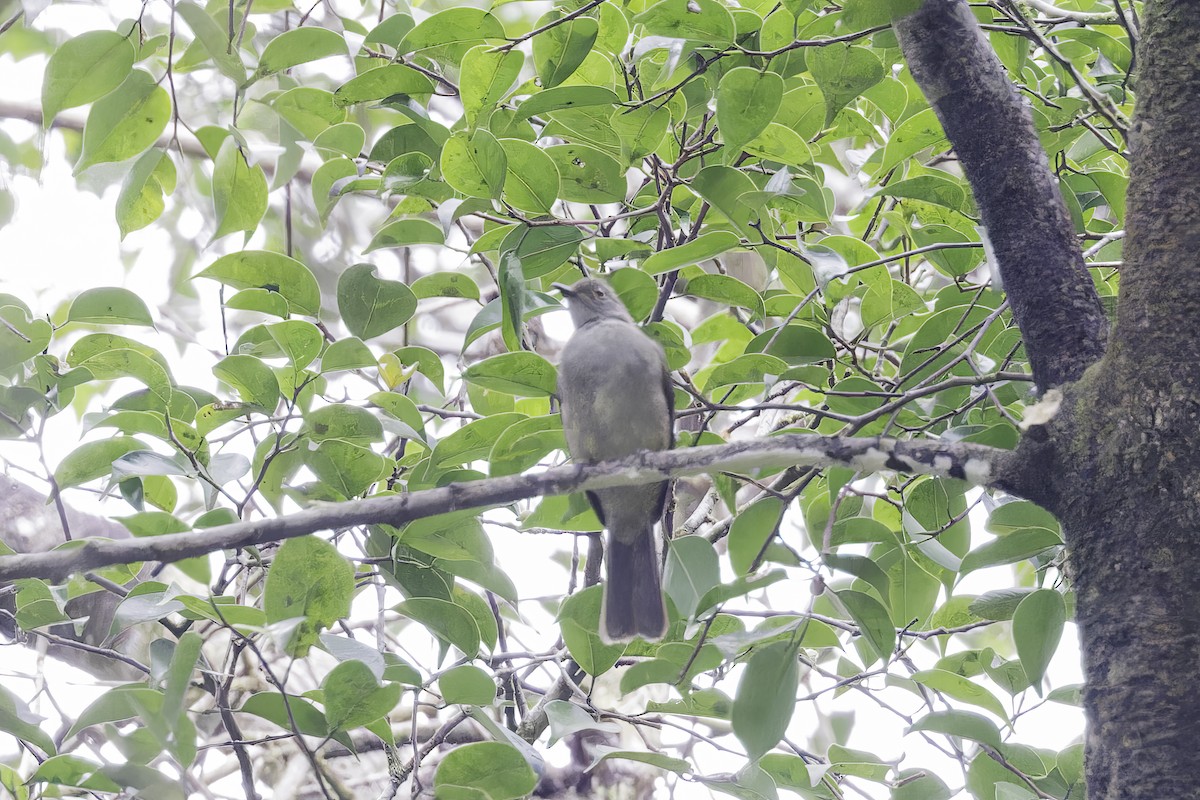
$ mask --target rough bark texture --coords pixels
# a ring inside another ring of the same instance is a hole
[[[1195,309],[1200,308],[1200,181],[1200,98],[1195,91],[1200,77],[1200,19],[1194,2],[1147,2],[1138,54],[1137,107],[1131,139],[1132,163],[1118,319],[1110,354],[1072,390],[1072,413],[1054,427],[1059,478],[1053,502],[1069,538],[1086,674],[1088,797],[1093,800],[1127,800],[1195,796],[1200,770],[1196,733],[1200,720],[1200,614],[1200,378],[1200,336]]]
[[[1019,191],[1036,141],[1022,114],[1013,113],[1012,93],[982,90],[998,67],[993,57],[965,56],[962,26],[975,26],[963,3],[930,0],[901,26],[905,51],[966,167],[1002,263],[1007,291],[1042,384],[1069,381],[1059,416],[1022,439],[1018,470],[1005,476],[1004,485],[1052,510],[1062,522],[1068,545],[1086,679],[1084,700],[1088,723],[1086,772],[1089,800],[1141,800],[1194,797],[1200,778],[1200,751],[1195,744],[1200,715],[1200,545],[1200,332],[1195,311],[1200,305],[1200,94],[1200,18],[1195,3],[1182,0],[1147,1],[1138,56],[1140,65],[1118,320],[1107,355],[1088,369],[1102,345],[1086,296],[1092,285],[1073,267],[1045,257],[1046,247],[1071,233],[1056,198],[1042,223],[1033,222],[1048,204]],[[988,105],[1021,122],[1007,124],[988,111]],[[1011,193],[990,208],[985,197]]]
[[[909,69],[938,116],[971,185],[999,267],[1015,319],[1020,328],[1036,382],[1044,390],[1079,378],[1087,366],[1103,355],[1108,324],[1073,235],[1073,227],[1027,109],[965,2],[958,0],[927,0],[918,11],[894,23]]]

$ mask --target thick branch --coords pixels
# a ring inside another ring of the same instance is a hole
[[[909,68],[939,118],[972,187],[1038,386],[1043,390],[1079,379],[1085,369],[1104,354],[1108,323],[1073,234],[1072,225],[1028,111],[964,0],[926,0],[918,11],[894,23]]]
[[[109,565],[142,561],[172,562],[224,549],[237,548],[301,536],[321,530],[376,523],[397,525],[442,513],[500,505],[532,497],[638,483],[707,472],[750,473],[793,466],[849,466],[867,473],[890,470],[963,479],[975,485],[1001,485],[1013,466],[1013,452],[970,443],[913,442],[877,438],[839,438],[796,434],[718,445],[639,454],[627,459],[591,465],[570,465],[550,469],[539,474],[489,479],[390,496],[318,505],[291,515],[236,523],[190,532],[121,541],[90,539],[72,542],[52,552],[0,557],[0,581],[28,578],[60,579],[72,573]]]

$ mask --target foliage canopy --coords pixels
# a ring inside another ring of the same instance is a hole
[[[689,0],[455,4],[177,1],[87,32],[29,2],[0,36],[0,53],[45,61],[40,110],[45,129],[63,137],[79,179],[109,196],[128,253],[200,214],[203,230],[164,253],[173,324],[129,287],[91,287],[58,306],[0,293],[0,437],[40,443],[50,430],[71,429],[82,442],[45,474],[55,504],[94,491],[133,537],[153,537],[275,517],[306,507],[508,476],[562,462],[564,444],[555,402],[555,282],[604,273],[675,369],[679,448],[789,432],[1015,446],[1030,397],[1028,364],[1001,290],[992,280],[975,204],[930,106],[908,72],[888,23],[913,3]],[[663,643],[608,646],[599,641],[596,519],[579,496],[551,496],[391,525],[354,526],[181,561],[169,570],[110,565],[57,580],[23,577],[1,590],[9,633],[110,655],[122,682],[57,711],[64,729],[34,721],[32,683],[0,686],[0,729],[24,745],[0,766],[0,784],[15,796],[184,796],[233,779],[252,797],[278,780],[277,754],[307,764],[306,797],[363,796],[412,783],[441,797],[503,800],[580,785],[588,765],[599,780],[705,788],[742,798],[907,798],[1082,797],[1082,744],[1065,740],[1054,750],[1020,743],[1036,698],[1076,705],[1078,688],[1045,681],[1073,602],[1058,573],[1059,523],[1038,507],[952,478],[907,474],[890,461],[870,471],[839,465],[714,472],[678,483],[669,515],[665,583],[672,626]],[[1063,0],[1060,18],[1044,19],[1006,2],[975,10],[1004,66],[1025,94],[1103,298],[1115,297],[1126,178],[1128,35],[1102,2]],[[40,169],[39,132],[0,124],[7,179]],[[878,707],[904,742],[883,741],[841,708]],[[546,762],[549,741],[582,741],[569,768]],[[104,626],[81,638],[93,614]]]

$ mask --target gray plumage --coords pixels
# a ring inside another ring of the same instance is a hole
[[[612,288],[601,281],[587,278],[570,287],[555,284],[566,298],[576,330],[563,350],[558,381],[565,437],[573,458],[582,463],[621,458],[642,450],[666,450],[673,445],[673,390],[663,349],[638,327]],[[608,642],[628,641],[638,635],[648,640],[660,639],[667,629],[654,527],[662,515],[668,484],[660,482],[643,485],[602,489],[588,492],[588,499],[608,531],[607,572],[601,621],[601,636]]]

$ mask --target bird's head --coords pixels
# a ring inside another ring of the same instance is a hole
[[[597,319],[617,319],[633,322],[632,318],[627,309],[612,287],[603,281],[588,278],[580,281],[571,286],[555,283],[554,287],[558,289],[567,301],[574,325],[578,328]]]

